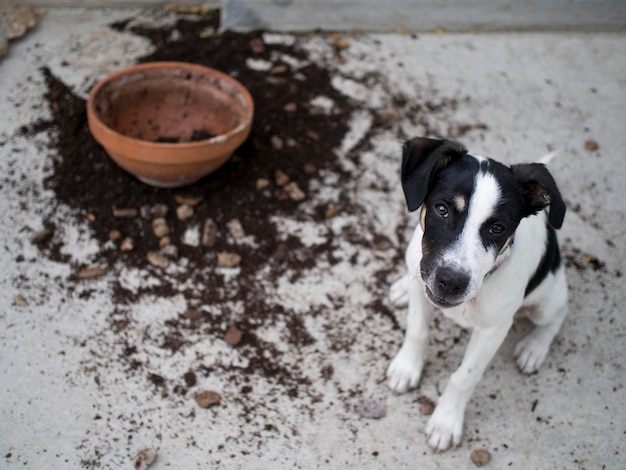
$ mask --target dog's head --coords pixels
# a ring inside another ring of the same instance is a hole
[[[421,272],[429,299],[436,305],[443,308],[459,305],[475,297],[480,289],[486,276],[496,268],[512,242],[516,230],[522,218],[537,214],[550,205],[548,221],[555,228],[561,228],[565,213],[565,206],[554,180],[544,165],[536,163],[515,165],[508,167],[489,158],[469,155],[464,147],[456,142],[415,137],[403,145],[402,183],[409,211],[414,211],[421,207],[420,222],[423,228]]]

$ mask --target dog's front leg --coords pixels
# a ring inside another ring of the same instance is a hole
[[[452,375],[426,427],[426,434],[428,442],[435,450],[440,451],[446,450],[451,444],[455,447],[459,445],[461,440],[466,405],[489,363],[504,340],[510,327],[510,323],[503,325],[474,329],[464,357],[460,366]]]
[[[417,386],[423,369],[426,348],[428,341],[428,327],[433,308],[426,298],[422,287],[416,278],[409,278],[407,283],[408,295],[408,305],[407,328],[402,346],[397,354],[388,367],[387,374],[389,387],[396,393],[403,393]]]

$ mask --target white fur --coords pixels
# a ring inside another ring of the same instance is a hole
[[[502,254],[504,261],[494,273],[488,275],[498,254],[484,249],[478,238],[476,223],[484,222],[486,213],[499,193],[494,177],[485,177],[477,182],[476,191],[470,203],[470,214],[460,242],[452,248],[447,256],[462,260],[464,269],[470,269],[472,278],[471,295],[459,306],[442,310],[444,314],[465,328],[472,328],[471,338],[461,364],[451,377],[426,428],[427,440],[434,449],[441,451],[460,444],[466,405],[485,370],[509,331],[515,314],[522,306],[534,313],[529,316],[538,326],[516,346],[515,355],[519,368],[526,373],[535,372],[543,363],[551,343],[567,314],[567,290],[564,270],[562,265],[555,274],[551,274],[524,300],[524,294],[527,282],[533,275],[546,248],[546,212],[523,219],[515,233],[515,243]],[[426,297],[424,282],[420,274],[420,261],[422,257],[422,228],[418,224],[406,253],[408,274],[391,285],[390,298],[396,304],[408,302],[407,328],[402,346],[389,366],[387,373],[389,387],[398,394],[417,386],[423,369],[428,339],[428,325],[435,308]]]

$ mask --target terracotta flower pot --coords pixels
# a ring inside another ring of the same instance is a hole
[[[177,187],[192,183],[221,167],[250,134],[254,108],[252,97],[242,84],[225,74],[207,67],[183,62],[153,62],[133,66],[111,74],[96,84],[90,92],[87,104],[88,123],[91,133],[116,163],[145,183],[161,187]]]

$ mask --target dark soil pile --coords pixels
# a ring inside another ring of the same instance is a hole
[[[169,60],[193,62],[219,69],[238,79],[249,89],[256,104],[252,135],[225,166],[192,186],[172,190],[149,187],[117,167],[91,135],[87,126],[85,103],[47,69],[42,69],[48,84],[47,98],[54,117],[47,127],[38,122],[32,129],[53,128],[51,135],[57,154],[51,176],[45,182],[46,187],[54,190],[57,200],[88,220],[101,249],[92,265],[115,271],[120,264],[144,269],[161,279],[159,286],[132,292],[118,285],[114,288],[116,309],[110,316],[111,329],[124,341],[122,333],[129,322],[124,307],[148,293],[166,297],[180,292],[177,287],[190,279],[195,287],[183,292],[190,306],[197,309],[178,313],[166,322],[169,333],[157,342],[174,353],[187,346],[186,332],[199,330],[222,341],[227,333],[224,318],[216,318],[199,307],[240,299],[245,305],[245,315],[225,319],[238,341],[230,342],[249,361],[245,370],[211,364],[169,381],[153,372],[146,376],[164,395],[172,391],[184,395],[195,381],[195,373],[211,374],[217,366],[232,371],[232,380],[238,383],[243,375],[260,374],[277,385],[284,386],[288,395],[297,396],[310,380],[296,365],[283,365],[280,352],[271,344],[260,341],[254,331],[279,319],[289,327],[289,341],[296,349],[314,342],[300,317],[268,301],[257,280],[260,272],[269,282],[288,272],[294,280],[317,260],[326,259],[331,266],[336,262],[332,257],[333,239],[316,246],[303,246],[297,237],[280,238],[269,218],[278,213],[323,223],[335,213],[357,210],[343,195],[329,207],[318,207],[308,213],[300,210],[301,198],[291,197],[280,180],[286,177],[307,195],[310,182],[322,171],[338,173],[340,182],[349,176],[341,172],[334,152],[345,135],[353,104],[331,86],[329,72],[311,63],[295,71],[281,57],[286,56],[307,62],[307,54],[296,45],[264,44],[260,31],[246,34],[230,33],[206,36],[205,32],[217,26],[216,14],[199,15],[195,20],[181,19],[171,28],[132,27],[130,20],[110,25],[116,30],[126,30],[150,38],[156,47],[154,54],[138,59],[142,62]],[[149,252],[160,252],[160,241],[151,227],[156,214],[164,216],[170,232],[169,262],[186,257],[188,264],[181,274],[168,273],[148,261]],[[191,246],[179,242],[189,227],[202,226],[210,217],[218,228],[214,246]],[[226,287],[216,269],[219,252],[235,253],[240,258],[237,282]],[[237,218],[246,234],[254,236],[254,246],[236,243],[226,225]],[[131,370],[141,373],[141,362],[134,358],[138,345],[127,343],[121,358]],[[69,261],[60,254],[57,237],[46,237],[41,250],[53,259]],[[321,94],[335,102],[331,117],[310,106],[310,101]],[[251,58],[273,63],[270,71],[256,71],[245,64]],[[182,201],[193,200],[193,214],[182,221],[177,211]],[[87,266],[76,266],[77,280],[94,272]],[[350,242],[368,244],[356,230],[349,234]],[[123,249],[122,242],[131,237],[132,249]],[[54,217],[52,212],[47,226],[55,232]],[[379,304],[377,310],[394,317]]]

